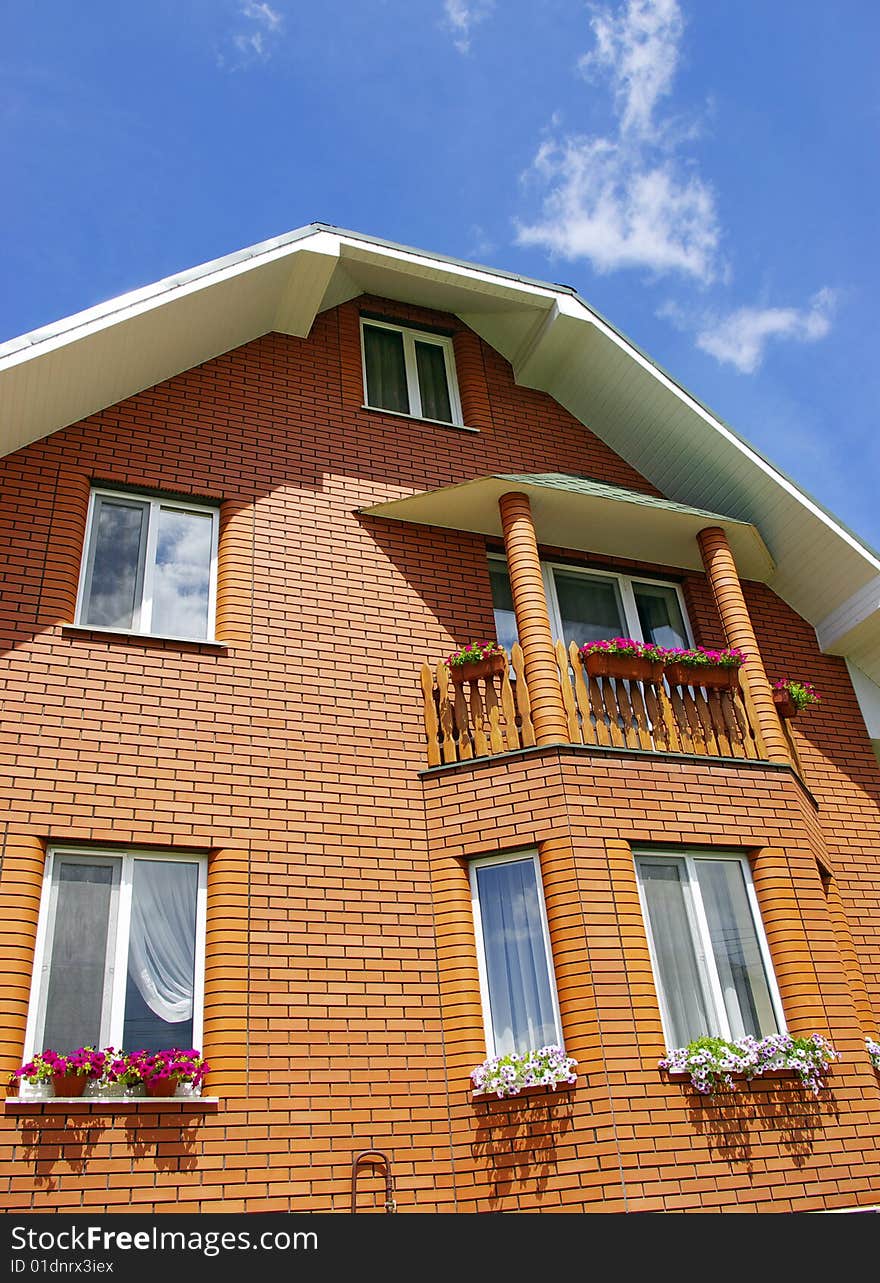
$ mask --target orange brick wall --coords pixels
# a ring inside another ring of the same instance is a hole
[[[0,1070],[20,1063],[42,855],[50,842],[118,844],[207,852],[209,859],[205,1050],[214,1067],[206,1089],[219,1104],[77,1106],[10,1105],[0,1117],[0,1203],[6,1210],[349,1211],[352,1155],[372,1147],[388,1153],[400,1211],[633,1210],[848,1206],[877,1196],[878,1084],[859,1044],[861,1034],[815,858],[830,864],[849,917],[870,1003],[879,1011],[877,830],[880,778],[842,660],[818,656],[813,631],[759,584],[746,591],[769,674],[797,667],[827,694],[795,727],[818,813],[788,772],[561,752],[425,775],[418,668],[459,643],[492,635],[485,542],[472,535],[359,517],[360,507],[493,471],[570,471],[656,494],[656,490],[546,395],[515,386],[509,365],[451,316],[465,418],[476,434],[363,409],[357,303],[321,314],[306,341],[272,333],[0,460],[3,816],[0,820],[5,1009]],[[793,901],[802,920],[787,1006],[790,1024],[825,1017],[848,1059],[834,1071],[834,1108],[805,1099],[788,1082],[754,1089],[724,1112],[658,1075],[659,1021],[632,876],[630,845],[649,831],[656,840],[746,844],[769,869],[766,913]],[[582,1065],[578,1088],[566,1094],[476,1105],[467,1098],[467,1071],[484,1053],[464,855],[540,842],[566,1034]],[[218,646],[119,637],[71,627],[90,481],[164,489],[221,501]],[[684,589],[700,641],[720,640],[720,625],[703,575],[687,575]],[[359,1209],[382,1208],[384,1183],[368,1171],[359,1181]],[[359,301],[406,319],[433,319],[384,300]],[[798,998],[805,938],[817,971]]]

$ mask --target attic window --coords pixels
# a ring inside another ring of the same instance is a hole
[[[451,338],[422,329],[414,329],[372,319],[361,318],[365,400],[369,407],[442,423],[462,425],[462,421]]]

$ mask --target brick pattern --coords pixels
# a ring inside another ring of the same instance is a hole
[[[813,631],[762,585],[746,585],[746,599],[768,670],[814,679],[825,699],[793,727],[819,812],[787,772],[551,750],[424,775],[418,668],[492,631],[485,541],[471,534],[361,517],[365,506],[491,472],[571,471],[657,495],[658,491],[545,394],[516,386],[509,365],[459,321],[383,300],[360,299],[320,314],[307,340],[271,333],[0,460],[2,868],[4,1023],[0,1070],[20,1061],[44,852],[50,842],[121,844],[209,852],[205,1049],[214,1066],[207,1088],[220,1105],[170,1107],[10,1107],[0,1117],[0,1202],[12,1211],[349,1211],[352,1155],[368,1147],[389,1153],[399,1210],[626,1210],[807,1209],[877,1199],[878,1083],[859,1047],[858,1017],[816,859],[832,870],[863,974],[865,1002],[880,1010],[878,827],[880,778],[842,660],[818,655]],[[792,1019],[823,1019],[848,1056],[834,1074],[834,1110],[782,1083],[753,1089],[723,1109],[701,1104],[657,1073],[662,1038],[630,853],[639,841],[741,843],[769,866],[765,913],[782,904],[798,918],[789,997]],[[540,852],[565,1030],[583,1075],[574,1092],[473,1104],[466,1073],[485,1054],[465,858],[535,844]],[[90,481],[192,494],[221,502],[217,646],[128,638],[71,628]],[[358,306],[450,327],[468,432],[363,409]],[[692,622],[703,645],[724,640],[705,576],[682,575]],[[382,1208],[384,1181],[368,1171],[359,1180],[359,1210]],[[806,939],[814,969],[802,978]]]

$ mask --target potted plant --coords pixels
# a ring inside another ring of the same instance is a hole
[[[786,719],[794,717],[799,711],[821,701],[820,697],[810,682],[784,678],[773,683],[773,696],[779,716]]]
[[[880,1041],[868,1037],[865,1041],[871,1064],[875,1069],[880,1070]]]
[[[198,1050],[173,1048],[153,1052],[140,1051],[130,1058],[136,1067],[144,1084],[146,1095],[152,1097],[166,1097],[175,1095],[180,1087],[187,1087],[192,1091],[197,1091],[210,1067]]]
[[[53,1073],[53,1066],[45,1059],[41,1053],[36,1053],[33,1058],[22,1065],[10,1075],[9,1082],[11,1087],[17,1087],[20,1093],[22,1084],[26,1082],[33,1090],[27,1094],[37,1097],[46,1097],[54,1094],[52,1079]]]
[[[554,1090],[560,1083],[575,1084],[577,1080],[575,1070],[577,1061],[567,1056],[561,1046],[549,1045],[520,1054],[511,1053],[490,1058],[472,1070],[470,1075],[475,1096],[493,1094],[499,1097],[515,1096],[528,1087],[546,1085]]]
[[[15,1072],[13,1078],[26,1080],[33,1083],[51,1082],[54,1094],[58,1097],[82,1096],[88,1082],[100,1079],[104,1071],[105,1053],[97,1051],[92,1046],[84,1046],[68,1054],[60,1054],[52,1049],[45,1049],[34,1056],[32,1060]]]
[[[139,1053],[131,1054],[109,1047],[105,1049],[106,1056],[103,1076],[98,1086],[98,1095],[127,1096],[144,1094],[143,1082],[139,1062]]]
[[[449,655],[444,661],[448,669],[452,681],[457,684],[482,678],[487,678],[504,671],[506,664],[506,653],[498,642],[476,643],[472,642]]]
[[[619,637],[588,642],[581,646],[579,652],[589,676],[605,676],[647,682],[655,684],[662,680],[666,652],[662,647],[628,638]]]
[[[748,657],[738,648],[711,649],[698,646],[690,649],[677,648],[666,651],[665,676],[670,685],[685,685],[734,690],[739,687],[739,669]]]

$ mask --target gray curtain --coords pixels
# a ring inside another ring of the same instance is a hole
[[[444,350],[440,345],[415,341],[415,350],[422,414],[425,417],[445,422],[452,422],[452,413],[447,380]]]
[[[403,346],[403,336],[397,331],[365,325],[363,330],[368,399],[369,405],[403,413],[410,413]]]

